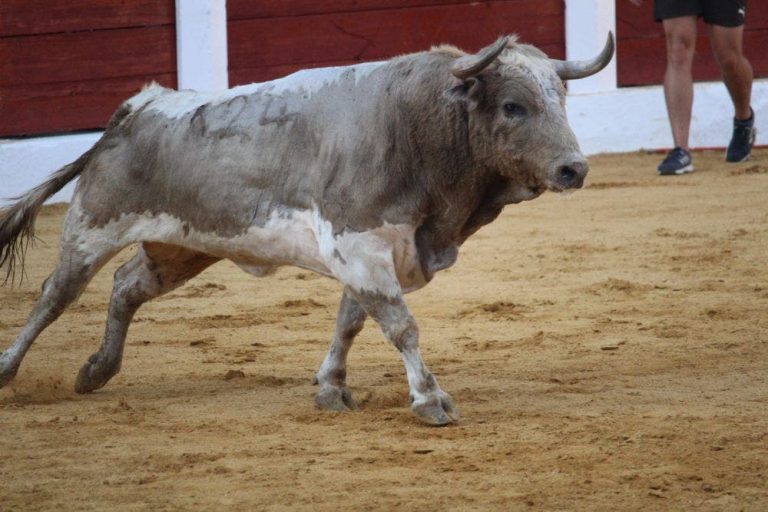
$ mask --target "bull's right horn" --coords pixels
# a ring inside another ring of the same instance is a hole
[[[510,36],[503,36],[490,46],[484,48],[474,55],[468,55],[457,59],[451,69],[451,73],[459,79],[464,80],[478,74],[491,64],[508,45],[510,40]]]
[[[578,79],[587,77],[597,73],[601,70],[609,63],[613,56],[614,52],[614,40],[612,32],[609,32],[605,46],[599,55],[594,60],[576,61],[565,61],[554,59],[549,59],[554,65],[557,74],[563,80]]]

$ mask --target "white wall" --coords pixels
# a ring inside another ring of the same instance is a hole
[[[661,86],[625,88],[607,92],[590,94],[576,94],[569,96],[567,106],[570,122],[580,142],[583,151],[587,154],[625,152],[647,149],[670,148],[673,144]],[[733,124],[733,107],[724,85],[718,82],[696,83],[694,90],[695,95],[690,139],[690,146],[703,148],[726,147],[730,140]],[[757,145],[768,145],[768,80],[759,80],[754,83],[752,97],[757,129]]]
[[[0,139],[0,201],[20,195],[41,182],[51,173],[63,166],[75,160],[95,143],[101,135],[101,132],[93,133],[55,136],[16,140],[7,140]],[[67,202],[74,191],[74,186],[71,182],[63,190],[52,197],[49,202]]]
[[[226,4],[224,0],[176,0],[176,25],[178,89],[192,89],[200,91],[212,91],[228,88],[228,64],[226,12]]]
[[[605,44],[609,31],[616,35],[615,10],[615,0],[580,0],[576,1],[566,1],[565,31],[566,47],[566,60],[582,60],[591,58],[599,54]],[[616,59],[612,59],[610,63],[600,73],[584,79],[574,81],[567,86],[570,94],[590,93],[615,90],[617,86],[617,74]]]
[[[226,17],[226,0],[176,0],[177,72],[179,89],[193,89],[203,91],[211,91],[228,88],[228,71]],[[101,132],[75,134],[23,139],[0,139],[0,205],[5,200],[22,194],[44,180],[50,173],[75,160],[99,139]],[[69,201],[75,186],[71,183],[47,202],[64,202]]]
[[[567,109],[572,126],[586,154],[668,148],[672,145],[661,86],[624,88],[616,88],[616,68],[615,61],[597,75],[570,84]],[[227,87],[225,2],[218,0],[177,0],[179,87],[209,90]],[[47,175],[75,159],[89,148],[99,137],[100,133],[93,133],[15,140],[0,140],[0,199],[17,196],[44,180]],[[615,0],[566,0],[566,46],[568,59],[587,59],[599,54],[609,30],[615,31]],[[732,106],[725,87],[719,82],[696,84],[691,137],[692,147],[725,147],[729,141],[733,117]],[[758,145],[768,145],[768,80],[757,80],[753,89],[753,105],[756,115]],[[50,201],[67,201],[72,194],[71,184]]]

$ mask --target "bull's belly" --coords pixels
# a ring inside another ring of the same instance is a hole
[[[105,240],[118,241],[122,245],[138,242],[161,242],[180,246],[232,261],[245,270],[256,275],[266,275],[279,266],[290,265],[300,267],[333,277],[356,290],[395,296],[401,289],[406,293],[426,285],[414,239],[415,227],[405,224],[395,225],[387,224],[362,232],[344,232],[334,236],[331,223],[312,210],[282,210],[279,214],[275,212],[265,224],[252,226],[241,234],[226,237],[214,232],[197,231],[182,219],[163,213],[125,214],[118,219],[98,228],[89,228],[88,240]]]

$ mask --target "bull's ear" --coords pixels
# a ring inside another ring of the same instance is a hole
[[[478,78],[471,77],[461,81],[458,85],[457,85],[445,91],[444,96],[453,101],[461,102],[467,104],[468,107],[473,108],[476,106],[480,98],[482,83]]]

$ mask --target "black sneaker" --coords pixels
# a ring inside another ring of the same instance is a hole
[[[739,120],[734,118],[734,126],[732,138],[727,149],[726,158],[727,162],[742,162],[749,158],[756,135],[756,130],[754,126],[754,111],[748,120]]]
[[[689,152],[679,147],[676,147],[668,153],[666,157],[658,167],[658,171],[660,175],[678,175],[691,172],[694,170],[691,156]]]

